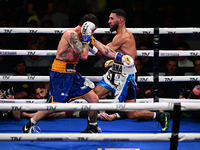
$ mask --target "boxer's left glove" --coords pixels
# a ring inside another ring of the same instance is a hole
[[[92,34],[92,30],[96,29],[95,28],[95,24],[89,21],[86,21],[83,25],[81,29],[82,37],[82,43],[89,43],[90,42],[90,38]]]
[[[128,68],[132,67],[133,65],[134,67],[134,61],[132,57],[128,55],[124,55],[118,52],[117,52],[115,56],[115,59],[122,62],[124,66],[126,66]]]

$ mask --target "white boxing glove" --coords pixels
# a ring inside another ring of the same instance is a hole
[[[81,29],[82,37],[82,42],[85,43],[89,43],[90,42],[90,38],[92,34],[92,30],[96,29],[95,28],[95,24],[89,21],[86,21],[83,25]]]
[[[124,55],[118,52],[117,52],[115,56],[115,59],[122,62],[124,66],[126,66],[128,68],[132,67],[133,65],[134,67],[134,61],[132,57],[128,55]]]

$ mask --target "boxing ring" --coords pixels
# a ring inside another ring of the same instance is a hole
[[[200,110],[200,100],[189,100],[171,99],[159,98],[158,93],[159,82],[188,81],[199,81],[199,76],[159,76],[158,65],[159,57],[180,56],[200,56],[199,51],[180,51],[159,50],[159,34],[191,33],[200,33],[200,28],[128,28],[134,34],[154,34],[154,50],[144,51],[138,50],[138,56],[145,56],[154,57],[154,69],[153,76],[146,76],[138,77],[138,82],[153,82],[154,86],[154,98],[150,99],[138,99],[136,103],[113,103],[112,99],[104,100],[100,100],[100,103],[96,104],[87,103],[81,99],[77,99],[74,103],[66,104],[46,104],[44,100],[35,100],[25,99],[21,100],[5,99],[0,99],[0,111],[25,111],[29,110],[33,111],[40,110],[52,110],[61,111],[68,110],[74,111],[105,110],[127,111],[136,110],[160,110],[173,111],[173,118],[170,119],[168,132],[164,133],[160,133],[160,128],[157,122],[153,120],[145,121],[140,121],[132,119],[128,119],[116,120],[109,122],[98,120],[98,124],[102,129],[102,134],[80,134],[80,132],[84,130],[87,124],[86,119],[76,118],[70,118],[41,120],[37,125],[41,128],[42,132],[39,134],[23,134],[21,130],[22,126],[27,122],[27,119],[21,119],[18,121],[12,120],[0,122],[0,149],[4,150],[27,149],[37,149],[41,150],[46,149],[73,149],[112,150],[116,149],[131,150],[177,150],[185,150],[191,148],[195,150],[199,149],[200,143],[200,128],[198,120],[187,118],[180,118],[180,113],[189,110],[191,111]],[[0,33],[6,33],[10,34],[19,33],[47,33],[62,34],[67,28],[0,28]],[[56,50],[0,50],[0,55],[44,55],[56,55]],[[7,75],[3,76],[0,76],[0,81],[4,81],[8,82],[15,81],[40,82],[49,81],[49,76],[12,76]],[[95,33],[104,34],[109,34],[109,29],[102,28],[96,30]],[[85,76],[95,82],[97,82],[103,77],[99,76]]]

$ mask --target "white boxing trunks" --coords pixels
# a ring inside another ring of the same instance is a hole
[[[114,93],[115,93],[115,101],[113,102],[124,102],[126,99],[128,91],[128,86],[130,82],[132,86],[134,92],[133,95],[135,95],[134,98],[136,101],[136,87],[137,85],[135,81],[135,76],[136,70],[135,66],[133,66],[130,68],[125,67],[123,64],[118,63],[114,62],[112,66],[103,77],[103,78],[98,84]]]

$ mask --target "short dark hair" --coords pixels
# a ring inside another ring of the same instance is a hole
[[[36,83],[35,82],[32,88],[33,93],[36,93],[36,89],[41,88],[42,89],[46,89],[45,85],[43,84],[45,83],[39,82]]]
[[[81,25],[82,26],[84,22],[89,21],[95,24],[96,28],[97,27],[99,26],[99,22],[98,18],[94,15],[90,13],[89,13],[85,15],[84,15],[80,22],[79,21],[79,25]]]
[[[112,13],[116,13],[118,17],[119,16],[122,16],[125,20],[126,22],[127,16],[126,12],[122,9],[115,9],[110,12]]]
[[[175,61],[177,64],[178,66],[178,58],[176,57],[168,57],[167,63],[170,61]]]
[[[23,63],[25,66],[26,64],[22,56],[16,56],[13,61],[13,65],[15,68],[18,64]]]

